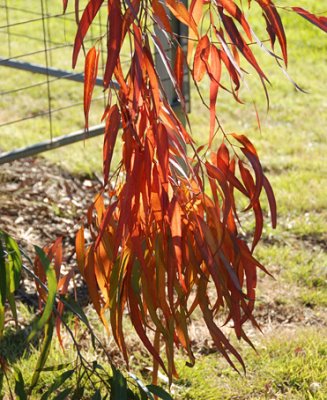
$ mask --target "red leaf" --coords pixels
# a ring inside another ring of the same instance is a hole
[[[271,0],[257,0],[263,10],[264,11],[267,23],[268,32],[270,35],[271,40],[273,40],[273,35],[269,33],[272,29],[277,36],[282,52],[285,64],[287,66],[287,43],[285,34],[282,22],[280,17],[277,11],[275,6]]]
[[[161,182],[165,189],[168,194],[168,183],[169,161],[169,149],[168,134],[163,124],[159,124],[156,132],[157,134],[157,154],[158,158],[159,166],[158,170]]]
[[[263,184],[263,173],[261,164],[254,146],[253,145],[246,136],[233,133],[232,136],[236,139],[245,146],[241,149],[244,154],[248,159],[251,164],[256,176],[256,187],[252,200],[254,204],[258,199],[259,199]]]
[[[276,201],[273,190],[268,180],[264,175],[263,177],[263,186],[265,190],[268,199],[270,210],[271,215],[271,219],[272,227],[275,228],[276,228],[277,224],[277,210]]]
[[[166,3],[168,7],[174,16],[180,21],[189,27],[189,28],[197,38],[198,36],[198,32],[197,27],[192,17],[183,3],[177,0],[166,0]]]
[[[239,166],[242,179],[247,189],[251,196],[251,202],[255,217],[256,222],[254,235],[252,245],[252,253],[262,234],[263,226],[263,216],[261,207],[259,202],[257,198],[255,198],[256,193],[255,192],[255,185],[252,177],[248,169],[244,167],[242,162],[239,160]]]
[[[204,35],[199,41],[196,50],[194,58],[193,67],[193,77],[196,82],[200,82],[202,79],[206,71],[206,61],[208,60],[210,48],[210,44],[209,39],[207,35]]]
[[[75,68],[79,52],[87,32],[91,24],[98,12],[104,0],[90,0],[86,7],[84,11],[78,27],[77,33],[75,38],[73,54],[73,68]]]
[[[172,31],[170,22],[168,18],[167,13],[163,5],[157,0],[152,0],[153,16],[159,20],[164,28],[166,32],[172,34]]]
[[[315,15],[307,11],[302,8],[298,7],[292,7],[293,10],[301,16],[309,21],[324,31],[327,32],[327,17],[323,16],[318,17]]]
[[[103,166],[104,182],[105,186],[108,180],[113,152],[116,140],[120,125],[120,113],[117,105],[115,103],[111,108],[107,116],[106,121],[105,132],[104,136],[103,159]]]
[[[120,0],[112,0],[110,9],[109,14],[109,30],[107,44],[108,55],[105,69],[104,78],[104,87],[108,89],[119,55],[121,46],[122,34],[122,27],[123,23],[122,18],[120,4]]]
[[[93,92],[96,80],[98,69],[99,56],[99,52],[96,51],[95,47],[92,47],[89,51],[87,55],[85,60],[84,77],[84,106],[85,124],[85,128],[88,129],[89,123],[89,113],[92,97]]]
[[[203,14],[203,1],[201,0],[192,0],[189,10],[190,14],[195,22],[196,26],[198,26]],[[193,31],[189,32],[190,39],[188,42],[188,50],[187,52],[188,56],[188,60],[191,60],[192,55],[195,42],[194,39],[196,39],[198,36],[193,33]]]
[[[251,142],[245,135],[241,135],[234,133],[231,135],[237,140],[249,151],[254,155],[257,157],[258,157],[256,150],[254,146]]]
[[[210,68],[209,75],[211,80],[210,85],[210,133],[208,146],[211,146],[214,135],[215,124],[216,118],[216,102],[218,93],[219,85],[221,74],[221,63],[219,54],[218,50],[215,46],[211,44],[210,47]]]
[[[224,50],[219,50],[220,57],[227,69],[229,74],[235,85],[235,86],[234,90],[237,91],[238,90],[240,86],[240,82],[237,71],[235,68],[234,64],[230,61],[230,59]]]
[[[184,292],[187,293],[187,290],[182,272],[182,266],[183,262],[182,257],[182,216],[181,212],[182,212],[181,208],[178,202],[175,197],[175,201],[173,207],[171,219],[171,223],[170,225],[173,245],[175,256],[177,263],[179,281]]]
[[[131,313],[130,314],[133,325],[138,335],[142,341],[144,345],[150,353],[159,364],[165,372],[165,373],[169,374],[160,356],[155,349],[151,343],[143,327],[139,308],[137,304],[137,301],[133,292],[133,288],[134,287],[130,286],[128,292],[129,301],[130,309]]]
[[[241,24],[249,39],[250,40],[252,40],[251,29],[245,17],[240,8],[236,5],[234,1],[230,0],[218,0],[217,2],[218,6],[220,5],[234,18]]]
[[[84,231],[84,227],[82,226],[78,231],[76,235],[75,244],[76,253],[77,265],[82,276],[84,275],[85,261],[85,246]]]
[[[63,13],[65,13],[67,8],[68,2],[68,0],[63,0]]]
[[[89,294],[95,309],[99,316],[101,316],[101,310],[100,295],[99,295],[97,283],[95,274],[94,270],[95,266],[95,257],[93,244],[88,250],[87,254],[86,255],[86,260],[84,272],[84,277],[87,284]]]
[[[182,49],[179,45],[178,47],[177,45],[175,62],[174,66],[174,70],[176,77],[176,81],[179,88],[182,93],[183,89],[184,69],[184,54]]]
[[[255,69],[260,76],[268,81],[268,80],[264,73],[257,62],[250,48],[245,41],[237,29],[233,20],[231,17],[229,17],[222,12],[221,11],[220,15],[224,25],[232,41],[238,49],[243,55],[247,60]]]
[[[160,92],[158,78],[157,73],[156,73],[153,61],[151,54],[147,48],[143,49],[144,56],[144,60],[148,76],[149,76],[150,85],[152,94],[156,109],[157,113],[159,113],[160,107]]]

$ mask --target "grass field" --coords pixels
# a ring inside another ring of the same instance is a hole
[[[257,290],[258,296],[257,313],[264,334],[248,329],[256,345],[258,354],[244,345],[239,346],[247,366],[247,377],[239,376],[214,352],[200,321],[194,321],[194,333],[198,343],[198,362],[193,369],[186,367],[182,357],[178,361],[180,376],[171,389],[178,400],[261,399],[327,399],[327,180],[327,138],[326,134],[327,120],[327,36],[303,19],[287,12],[282,12],[289,45],[289,74],[308,94],[297,92],[277,66],[263,52],[260,57],[272,84],[269,89],[271,105],[268,114],[262,88],[252,72],[247,78],[248,86],[242,92],[243,98],[249,101],[244,105],[235,104],[228,94],[221,92],[218,107],[219,115],[226,131],[244,133],[255,143],[267,174],[275,190],[278,206],[278,228],[274,231],[266,225],[263,240],[255,253],[273,274],[276,280],[261,275]],[[46,157],[74,173],[89,173],[100,170],[102,138],[47,153]],[[0,130],[0,149],[6,149],[47,138],[48,122],[47,118],[27,123],[23,133],[12,126]],[[29,111],[44,99],[34,88],[29,94],[15,95],[5,100],[0,97],[0,121],[18,117],[22,109]],[[192,91],[192,111],[191,118],[194,136],[199,145],[208,132],[208,115],[196,94]],[[81,108],[55,116],[56,134],[60,134],[83,126],[83,113]],[[12,361],[14,365],[20,365],[28,380],[31,367],[37,358],[34,349],[28,352],[19,351]],[[68,82],[57,88],[58,93],[65,92],[70,99],[77,101],[81,99],[82,87]],[[61,356],[55,344],[48,364],[55,364],[72,358],[72,350]],[[1,92],[12,86],[12,73],[9,69],[0,67],[2,71]],[[142,373],[148,360],[138,349],[135,358],[135,368]],[[314,11],[325,11],[321,2],[298,1],[297,4]],[[55,60],[56,66],[69,65],[70,55],[66,53]],[[261,121],[261,133],[258,128],[252,98],[256,102]],[[17,73],[15,82],[19,85],[26,81],[26,73]],[[94,107],[93,123],[97,123],[100,108]],[[8,342],[1,342],[0,351],[8,351]],[[70,40],[72,34],[67,26],[66,39]],[[6,43],[1,41],[0,52],[5,51]],[[22,51],[22,45],[17,41],[17,51]],[[14,346],[19,350],[19,335]],[[25,3],[15,0],[17,7]],[[281,0],[280,5],[289,3]]]

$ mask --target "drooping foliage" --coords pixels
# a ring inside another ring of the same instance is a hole
[[[267,195],[272,226],[276,227],[276,204],[273,191],[265,175],[256,150],[248,138],[241,134],[224,132],[216,113],[216,104],[219,90],[228,90],[238,102],[244,68],[253,68],[264,86],[269,82],[249,44],[257,44],[286,71],[288,61],[286,37],[279,11],[271,0],[242,1],[226,0],[192,0],[188,6],[177,0],[158,1],[120,0],[90,0],[79,17],[79,1],[75,0],[78,27],[73,52],[73,66],[75,66],[88,31],[101,7],[107,10],[108,28],[104,39],[107,47],[103,81],[107,102],[103,116],[105,123],[103,154],[104,187],[88,210],[86,225],[79,230],[76,239],[76,251],[79,268],[88,286],[92,302],[108,332],[113,335],[128,365],[128,351],[124,338],[123,316],[127,309],[136,332],[154,360],[154,382],[159,366],[172,378],[176,373],[174,362],[174,349],[182,347],[188,355],[190,366],[195,362],[189,335],[188,324],[193,312],[199,308],[216,347],[234,368],[236,360],[244,369],[242,358],[226,337],[217,322],[217,317],[223,316],[233,327],[238,338],[250,342],[243,328],[246,320],[257,326],[253,314],[258,269],[266,270],[252,254],[262,234],[263,226],[262,196]],[[206,76],[210,83],[208,106],[209,127],[207,148],[197,148],[191,134],[182,87],[186,65],[196,88]],[[87,127],[93,89],[98,69],[100,46],[97,42],[87,53],[85,60],[84,108]],[[154,50],[160,55],[184,111],[186,124],[182,123],[169,102],[155,64]],[[254,5],[260,6],[270,42],[270,49],[258,38],[248,21],[243,8],[247,7],[250,14]],[[244,211],[252,210],[255,224],[254,231],[241,236],[238,203],[239,196],[246,197],[248,204]],[[172,16],[189,28],[187,53],[181,46],[179,34],[173,32],[171,21]],[[326,31],[326,18],[316,16],[300,8],[289,8]],[[160,29],[175,48],[176,60],[168,60],[159,34]],[[122,142],[121,159],[112,172],[113,153],[117,141]],[[127,42],[130,64],[123,70],[121,59]],[[230,79],[229,90],[221,79],[226,72]],[[220,135],[221,139],[217,149],[213,148],[213,140]],[[119,85],[119,90],[111,83],[115,80]]]

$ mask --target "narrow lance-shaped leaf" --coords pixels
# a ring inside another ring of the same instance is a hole
[[[110,400],[127,400],[127,383],[126,379],[119,370],[117,370],[113,365],[112,367],[113,375],[111,379],[111,387]]]
[[[25,383],[22,373],[18,368],[15,368],[15,393],[17,397],[17,400],[27,400],[26,386]]]
[[[68,0],[63,0],[63,13],[65,13],[68,5]]]
[[[170,22],[166,11],[163,5],[157,0],[152,0],[152,5],[154,16],[154,18],[159,19],[159,20],[165,29],[168,33],[172,34],[172,30]]]
[[[104,87],[108,88],[110,84],[113,72],[118,61],[121,46],[122,34],[122,18],[119,0],[109,0],[110,7],[109,16],[109,29],[107,45],[108,55],[107,61],[104,74]]]
[[[77,33],[75,38],[73,54],[73,61],[72,63],[74,69],[77,62],[78,55],[83,42],[89,28],[91,24],[98,12],[104,0],[90,0],[85,9],[79,22],[78,27]]]
[[[182,46],[177,46],[176,52],[176,56],[175,60],[174,69],[176,77],[177,84],[181,92],[183,92],[183,88],[184,68],[184,56],[183,49],[180,47]]]
[[[233,0],[217,0],[217,4],[221,6],[234,18],[241,24],[248,37],[250,41],[252,40],[251,29],[242,11],[241,10]]]
[[[193,75],[194,79],[196,82],[200,82],[203,78],[206,71],[206,63],[209,57],[210,45],[209,39],[207,35],[205,35],[200,39],[196,48],[193,65]]]
[[[103,155],[103,163],[104,185],[107,185],[113,153],[116,140],[120,125],[120,113],[117,105],[113,105],[107,116],[105,130],[104,138]]]
[[[18,288],[21,276],[22,263],[21,254],[18,245],[15,240],[11,237],[6,234],[4,236],[7,254],[7,259],[5,264],[6,268],[6,295],[12,312],[17,325],[17,315],[15,298],[14,294]]]
[[[92,97],[93,92],[97,76],[98,68],[99,56],[99,52],[96,51],[95,47],[92,47],[87,54],[85,61],[84,76],[84,108],[85,124],[85,128],[88,129],[89,125],[89,114]]]
[[[286,66],[288,62],[287,49],[287,44],[286,37],[282,22],[279,13],[278,13],[274,4],[271,0],[257,0],[263,10],[265,14],[266,20],[268,23],[268,34],[271,29],[276,34],[281,48],[284,61]],[[270,39],[274,38],[270,32]]]
[[[5,317],[5,312],[6,292],[6,261],[4,249],[2,242],[2,236],[0,231],[0,337],[2,336],[4,327]]]
[[[215,124],[216,118],[216,103],[218,92],[221,75],[221,65],[220,56],[218,50],[215,46],[211,44],[210,47],[210,65],[209,74],[211,82],[210,83],[210,128],[209,147],[211,146],[214,135]]]
[[[153,394],[163,400],[173,400],[173,399],[170,394],[165,391],[162,387],[155,385],[147,385],[147,389]]]
[[[48,290],[46,302],[43,312],[41,316],[33,325],[32,330],[28,337],[28,342],[35,336],[38,331],[42,329],[49,319],[52,313],[56,295],[57,288],[57,284],[56,275],[53,265],[52,265],[42,249],[37,246],[35,246],[36,253],[40,260],[41,264],[45,271],[47,280],[47,288]]]
[[[36,385],[39,379],[41,371],[45,365],[46,362],[49,355],[54,327],[54,322],[53,318],[50,318],[46,323],[45,327],[43,343],[42,344],[40,352],[32,378],[29,390],[30,394]]]
[[[188,26],[191,31],[192,29],[192,31],[197,38],[198,36],[198,30],[193,18],[189,13],[187,9],[183,3],[177,0],[166,0],[166,3],[168,7],[172,13],[176,18],[187,26]]]
[[[255,69],[261,78],[269,82],[266,76],[259,65],[253,53],[236,27],[233,19],[229,17],[222,12],[221,11],[220,15],[227,31],[233,43],[246,59]]]
[[[320,28],[322,30],[326,32],[327,32],[327,17],[325,16],[317,16],[311,13],[300,7],[292,7],[293,10],[301,16],[309,21],[313,24]]]

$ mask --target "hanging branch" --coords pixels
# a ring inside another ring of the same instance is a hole
[[[194,311],[200,309],[209,332],[217,348],[233,368],[245,368],[242,358],[218,325],[217,317],[227,315],[225,323],[231,322],[237,337],[251,343],[244,330],[244,322],[249,321],[258,326],[253,315],[258,268],[267,271],[252,254],[262,235],[264,219],[261,205],[262,193],[268,197],[272,227],[276,226],[277,218],[275,197],[254,146],[245,135],[224,132],[217,115],[216,106],[219,91],[227,89],[222,82],[223,71],[229,75],[231,84],[230,92],[240,103],[239,92],[243,79],[244,63],[255,71],[267,94],[266,83],[270,82],[251,49],[254,42],[281,65],[281,60],[287,68],[287,42],[280,14],[271,0],[256,0],[262,11],[271,46],[271,51],[256,36],[242,9],[242,2],[230,0],[192,0],[188,8],[177,0],[126,1],[110,0],[104,7],[103,0],[90,0],[79,20],[73,55],[74,67],[90,26],[102,7],[108,12],[107,50],[103,87],[109,95],[103,118],[106,122],[103,159],[104,183],[102,191],[88,210],[86,224],[77,233],[76,246],[78,266],[88,286],[92,302],[106,328],[111,331],[128,365],[128,351],[124,338],[123,314],[126,307],[136,333],[154,359],[154,372],[160,366],[170,379],[177,374],[174,362],[175,348],[182,347],[188,355],[190,366],[195,362],[188,330],[188,323]],[[200,157],[188,125],[186,130],[169,103],[152,56],[153,48],[159,53],[183,109],[185,105],[182,89],[183,70],[186,63],[196,87],[206,76],[210,83],[209,105],[208,159]],[[178,38],[173,31],[167,10],[190,30],[187,54],[178,46],[175,60],[169,60],[158,37],[149,24],[154,22],[173,44]],[[84,109],[87,123],[100,49],[96,43],[86,56]],[[245,240],[239,233],[239,212],[236,199],[240,195],[247,199],[248,205],[244,211],[252,211],[255,225],[251,240]],[[122,145],[118,183],[111,180],[110,173],[115,145],[118,140]],[[324,29],[325,19],[295,8],[298,13]],[[130,49],[130,62],[127,69],[122,69],[121,56],[126,43]],[[220,130],[223,138],[217,150],[213,148],[214,138]],[[109,85],[114,77],[119,84],[119,91]],[[193,149],[195,155],[190,159],[186,148]],[[92,240],[85,242],[85,228]],[[165,350],[165,362],[161,354],[162,344]],[[280,49],[277,53],[276,38]],[[109,310],[109,322],[105,317]]]

